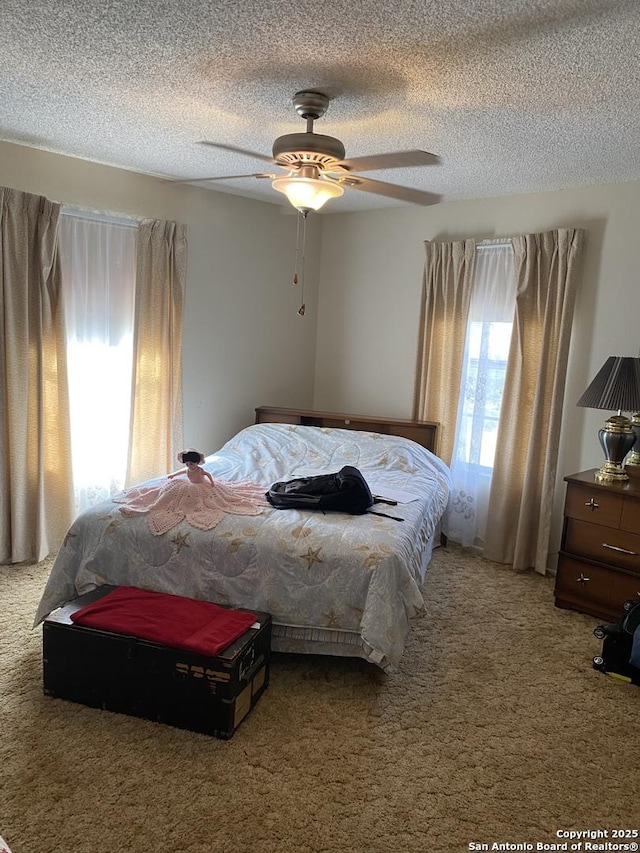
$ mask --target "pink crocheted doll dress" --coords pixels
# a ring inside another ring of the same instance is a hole
[[[190,449],[179,454],[177,459],[186,465],[186,469],[168,475],[167,480],[157,485],[132,487],[113,501],[123,504],[120,510],[126,516],[147,514],[150,531],[156,535],[164,534],[184,519],[196,529],[209,530],[218,524],[225,514],[256,515],[268,505],[265,499],[265,488],[250,482],[235,482],[214,480],[211,474],[199,466],[204,460],[202,453]],[[176,479],[182,474],[186,474],[186,479]]]

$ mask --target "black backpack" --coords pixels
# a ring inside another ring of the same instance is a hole
[[[347,465],[336,473],[319,475],[278,482],[272,485],[265,495],[269,503],[277,509],[297,508],[343,512],[356,515],[366,513],[374,503],[374,499],[367,483],[362,474],[357,468]]]

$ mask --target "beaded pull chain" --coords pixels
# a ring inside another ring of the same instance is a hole
[[[299,210],[297,221],[296,247],[295,260],[295,267],[293,279],[293,284],[297,286],[299,279],[301,284],[301,294],[302,302],[297,312],[300,316],[304,316],[306,308],[304,300],[304,282],[305,260],[306,234],[306,225],[308,210]],[[301,255],[300,276],[298,276],[298,270],[300,257]],[[301,243],[301,230],[300,225],[302,219],[302,246]]]

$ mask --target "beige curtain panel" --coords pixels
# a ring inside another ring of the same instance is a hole
[[[187,264],[187,243],[185,226],[172,222],[145,220],[139,227],[137,239],[137,255],[131,423],[126,485],[130,486],[176,469],[178,452],[182,449],[183,424],[181,363],[183,306]]]
[[[463,241],[443,243],[425,242],[426,258],[423,283],[413,415],[416,419],[437,421],[441,425],[439,439],[439,456],[450,466],[455,439],[459,389],[461,381],[467,325],[475,271],[476,242],[472,238]]]
[[[533,568],[542,575],[546,572],[568,354],[575,297],[585,232],[571,228],[518,237],[513,239],[517,280],[516,312],[506,377],[490,496],[484,555],[488,559],[511,564],[518,570]]]
[[[484,557],[521,569],[533,568],[540,573],[546,573],[566,372],[574,304],[584,238],[582,230],[563,229],[513,238],[516,273],[516,308],[500,418],[484,542]],[[426,260],[422,301],[413,417],[441,422],[441,458],[450,465],[454,446],[460,385],[471,294],[474,284],[476,244],[472,239],[453,243],[426,243]]]
[[[56,232],[60,206],[42,197],[0,187],[0,351],[2,359],[0,374],[0,538],[0,563],[38,562],[59,547],[74,515],[64,323],[61,300],[61,283],[56,248]]]

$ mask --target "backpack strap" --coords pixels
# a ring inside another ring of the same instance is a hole
[[[393,520],[400,521],[404,521],[405,519],[385,513],[376,511],[369,509],[366,513],[388,518]]]

